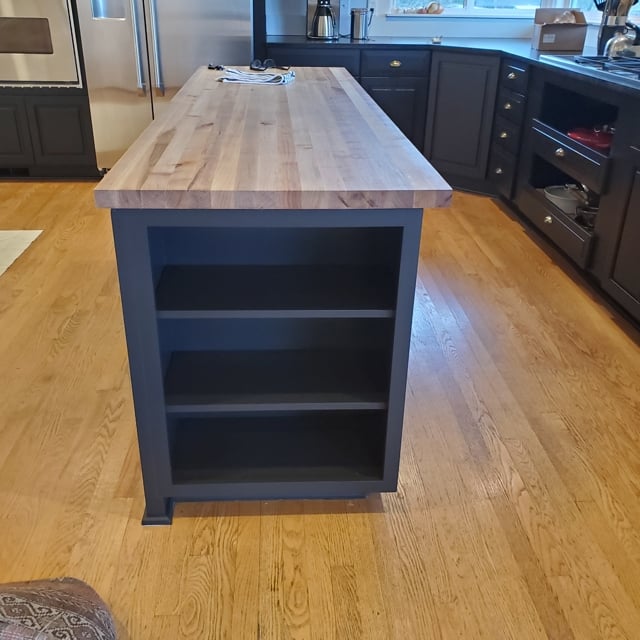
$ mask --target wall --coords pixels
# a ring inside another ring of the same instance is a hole
[[[369,0],[368,4],[375,9],[374,17],[370,29],[370,37],[381,36],[429,37],[440,35],[447,37],[520,38],[530,38],[532,31],[532,17],[517,19],[509,18],[475,18],[436,16],[420,17],[388,16],[384,14],[390,10],[391,0]],[[267,35],[303,35],[306,30],[306,0],[266,0]],[[594,26],[589,29],[587,37],[587,46],[594,46],[597,39],[597,28]],[[353,0],[353,6],[366,4],[366,0]],[[334,7],[338,5],[338,0],[333,0]]]

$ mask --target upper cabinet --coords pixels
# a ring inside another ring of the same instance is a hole
[[[433,165],[453,186],[475,190],[485,190],[488,159],[497,86],[500,67],[500,55],[438,51],[433,53],[431,68],[424,153]]]

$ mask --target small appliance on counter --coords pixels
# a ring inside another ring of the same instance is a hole
[[[330,0],[317,0],[308,30],[307,37],[311,39],[326,40],[337,40],[339,37],[339,32],[337,16],[332,7]],[[310,14],[309,9],[314,6],[308,3],[308,19]]]
[[[620,27],[616,32],[614,36],[607,41],[604,48],[604,55],[610,58],[625,57],[636,57],[636,50],[640,42],[640,27],[628,22],[624,26]]]
[[[368,40],[368,30],[373,17],[374,9],[360,8],[352,8],[351,13],[350,36],[351,40]]]

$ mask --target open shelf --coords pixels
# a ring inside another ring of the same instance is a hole
[[[543,95],[539,120],[556,130],[565,133],[570,130],[580,127],[590,129],[595,126],[600,127],[604,125],[615,126],[619,111],[617,105],[607,103],[595,97],[576,92],[570,89],[547,82],[544,86]]]
[[[239,350],[233,351],[190,351],[174,352],[171,356],[165,377],[165,400],[167,413],[196,413],[245,410],[252,411],[286,409],[324,410],[329,409],[381,409],[386,408],[390,370],[389,352],[381,349],[342,349]]]
[[[553,213],[554,216],[559,219],[577,235],[582,238],[589,239],[593,234],[593,230],[586,227],[578,223],[575,218],[568,214],[558,207],[545,196],[544,189],[535,189],[535,197],[538,198],[540,206]]]
[[[159,318],[252,317],[393,317],[397,282],[391,269],[375,265],[316,265],[168,265],[163,268],[156,292],[156,303]]]
[[[174,419],[170,427],[172,480],[174,484],[266,482],[351,481],[381,480],[383,476],[386,413],[382,412],[327,412],[320,414],[298,414],[271,416],[223,416],[212,418]]]

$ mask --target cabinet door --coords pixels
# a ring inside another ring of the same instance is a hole
[[[14,168],[25,168],[33,164],[33,155],[24,101],[21,96],[0,96],[0,166]]]
[[[424,137],[424,126],[426,109],[427,87],[427,80],[423,78],[361,78],[361,85],[399,128],[413,143],[421,151]]]
[[[426,158],[456,186],[456,177],[462,178],[460,186],[466,186],[466,182],[474,180],[481,183],[486,175],[499,68],[499,56],[458,53],[435,52],[432,58],[424,150]]]
[[[96,160],[87,96],[35,96],[26,98],[27,111],[33,143],[33,147],[36,165],[96,165]]]
[[[618,203],[622,215],[618,218],[619,222],[615,230],[611,229],[610,238],[602,238],[610,246],[604,279],[602,285],[636,320],[640,321],[640,262],[638,255],[640,244],[640,147],[630,147],[628,158],[630,170],[626,171],[626,187],[618,183]]]

